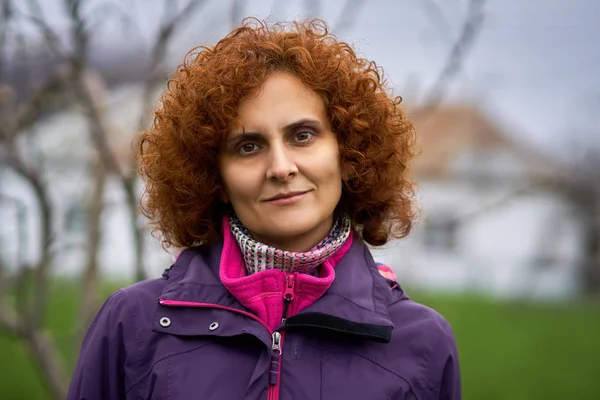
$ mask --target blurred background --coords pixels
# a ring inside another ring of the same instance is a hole
[[[362,56],[378,62],[415,123],[421,153],[413,169],[419,188],[420,219],[409,237],[374,250],[376,259],[391,266],[411,297],[440,311],[453,325],[459,347],[465,399],[597,399],[600,392],[600,76],[600,2],[596,0],[371,0],[242,1],[230,0],[0,0],[0,400],[63,399],[83,333],[99,306],[112,291],[135,281],[159,276],[172,259],[147,232],[138,211],[142,183],[136,178],[131,139],[151,121],[151,110],[170,73],[194,46],[213,44],[249,15],[272,22],[319,16],[338,37],[352,44]]]

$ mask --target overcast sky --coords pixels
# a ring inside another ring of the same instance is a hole
[[[565,136],[571,126],[581,124],[585,117],[596,121],[595,138],[600,140],[600,0],[487,0],[484,25],[452,89],[456,94],[476,100],[503,122],[510,133],[536,146],[560,148],[570,139]],[[352,28],[339,34],[342,38],[354,44],[360,53],[381,65],[398,93],[409,100],[414,91],[408,91],[410,87],[426,90],[441,68],[467,8],[467,0],[367,0],[357,13]],[[112,24],[107,24],[93,40],[103,48],[135,46],[148,41],[160,21],[163,0],[90,0],[89,8],[100,3],[117,3],[139,28],[119,28]],[[179,63],[183,54],[191,47],[216,41],[228,31],[231,25],[232,0],[208,0],[206,4],[179,34],[170,55],[173,66]],[[265,18],[274,10],[276,20],[289,20],[306,15],[307,5],[322,18],[334,26],[344,0],[310,1],[281,1],[274,7],[273,0],[254,0],[243,3],[242,15]],[[61,0],[42,0],[43,6],[58,27],[63,23]],[[437,3],[444,18],[432,19],[426,3]]]

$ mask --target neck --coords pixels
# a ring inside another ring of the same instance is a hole
[[[292,237],[271,237],[257,234],[254,232],[250,231],[251,236],[257,241],[267,245],[284,251],[297,252],[303,252],[308,251],[313,248],[328,235],[332,228],[334,219],[332,215],[331,217],[321,223],[321,224],[310,231],[304,234]]]
[[[341,217],[333,224],[324,225],[328,228],[327,234],[322,234],[306,237],[305,241],[296,240],[289,242],[282,240],[271,241],[267,243],[263,242],[263,238],[254,238],[247,229],[236,216],[232,216],[223,222],[229,225],[230,230],[241,249],[247,271],[250,274],[270,269],[276,269],[285,272],[296,272],[314,275],[321,264],[345,243],[351,232],[351,221],[345,216]],[[298,251],[285,249],[280,243],[285,243],[287,248],[294,249],[293,245],[302,250]]]

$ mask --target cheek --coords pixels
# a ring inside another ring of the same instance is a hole
[[[326,189],[330,193],[335,190],[341,190],[342,182],[342,175],[339,151],[336,149],[328,149],[328,151],[315,152],[310,158],[310,160],[306,160],[304,171],[307,177],[316,184],[320,185],[322,189]]]
[[[340,181],[341,185],[341,179],[342,175],[340,153],[336,145],[336,148],[330,148],[325,154],[321,154],[315,161],[313,165],[315,171],[320,172],[324,179]]]
[[[244,199],[253,198],[260,186],[260,182],[252,168],[246,168],[235,165],[230,165],[221,169],[221,175],[224,183],[225,191],[229,201],[233,203],[239,202],[240,199]]]
[[[327,164],[323,166],[323,171],[327,171],[327,179],[331,181],[332,185],[334,183],[341,185],[342,183],[342,174],[341,167],[339,159],[332,158]]]

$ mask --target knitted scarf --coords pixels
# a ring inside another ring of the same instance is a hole
[[[254,240],[247,229],[236,216],[232,215],[230,219],[230,228],[241,250],[248,275],[266,270],[275,269],[285,272],[297,272],[315,275],[319,266],[342,246],[349,236],[351,229],[351,220],[345,215],[336,220],[330,232],[324,239],[307,252],[294,252],[281,250]]]

